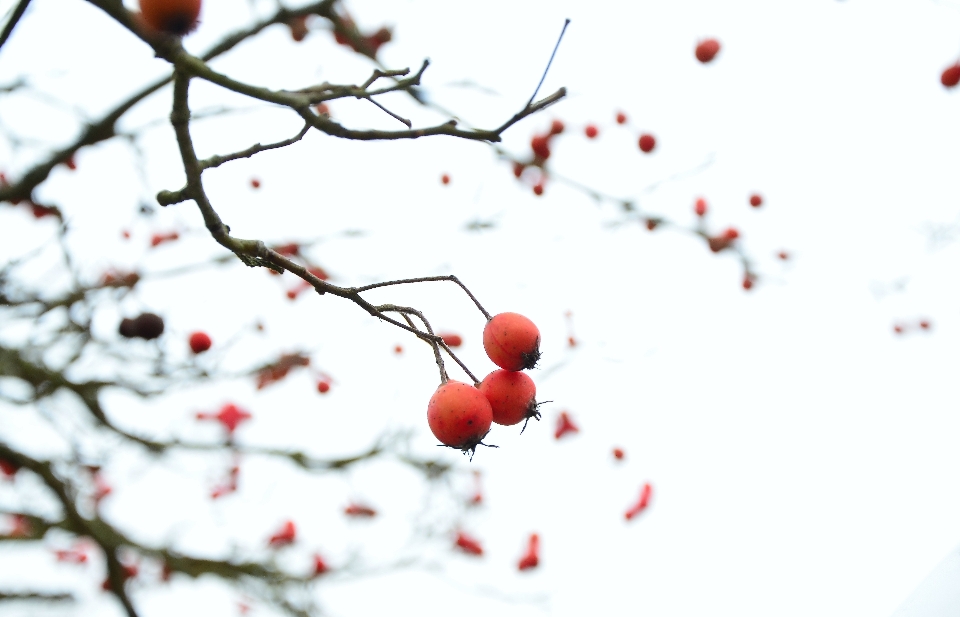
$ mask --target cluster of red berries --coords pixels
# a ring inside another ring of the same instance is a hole
[[[492,423],[510,426],[539,416],[535,399],[536,389],[532,379],[520,371],[533,368],[539,359],[540,332],[533,322],[518,313],[500,313],[488,320],[483,332],[483,344],[488,357],[501,368],[492,372],[475,386],[451,380],[440,385],[428,403],[427,418],[432,432],[444,445],[472,453],[489,431]]]

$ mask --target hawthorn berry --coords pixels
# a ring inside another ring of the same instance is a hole
[[[618,447],[617,447],[613,449],[612,453],[615,459],[620,460],[621,460],[625,457],[625,453],[623,449]]]
[[[210,349],[212,342],[211,337],[204,332],[200,331],[191,334],[189,338],[189,344],[191,349],[194,354],[199,354]]]
[[[268,544],[270,547],[277,548],[292,544],[296,538],[296,527],[294,522],[288,519],[275,534],[268,539]]]
[[[893,326],[893,329],[896,334],[901,334],[905,331],[902,325],[897,324]]]
[[[591,124],[586,126],[584,131],[587,138],[592,139],[596,138],[598,135],[598,129],[595,125]]]
[[[309,31],[307,25],[307,15],[292,18],[287,23],[292,39],[296,42],[300,42],[304,40]]]
[[[537,533],[532,533],[528,541],[528,546],[526,554],[521,559],[518,564],[518,570],[523,571],[537,567],[539,563],[539,537]]]
[[[625,124],[627,121],[627,117],[625,113],[623,112],[618,112],[616,115],[616,120],[617,124]]]
[[[922,329],[926,330],[930,329],[931,323],[927,320],[921,320],[918,325]]]
[[[314,567],[313,576],[319,576],[324,574],[329,571],[329,567],[326,563],[324,559],[318,554],[313,554],[314,563]]]
[[[550,155],[549,142],[549,136],[543,135],[535,135],[531,141],[531,149],[536,157],[542,160],[548,159]]]
[[[638,140],[638,144],[641,151],[645,153],[649,153],[653,151],[656,145],[656,140],[654,136],[650,134],[642,134]]]
[[[789,259],[789,254],[785,251],[781,251],[777,254],[778,258],[785,261]]]
[[[550,134],[553,135],[561,134],[565,130],[565,126],[563,122],[557,119],[556,119],[551,122]]]
[[[748,274],[743,276],[742,285],[743,289],[748,291],[753,288],[754,282],[754,277]]]
[[[463,341],[462,337],[458,334],[450,333],[442,333],[439,335],[445,344],[450,347],[458,347],[462,345]]]
[[[439,386],[428,403],[427,416],[428,424],[435,437],[444,445],[472,453],[490,429],[493,417],[493,410],[487,398],[478,388],[465,383],[451,380]]]
[[[215,420],[221,423],[231,436],[239,424],[252,418],[252,414],[242,409],[231,403],[227,403],[216,414],[201,412],[196,413],[196,419],[201,420]]]
[[[175,35],[184,35],[192,31],[196,28],[201,7],[201,0],[139,0],[140,8],[144,21],[153,29]]]
[[[579,432],[579,428],[573,423],[567,412],[562,412],[558,418],[557,427],[555,431],[555,439],[559,440],[565,435],[569,433],[575,433]]]
[[[520,162],[513,162],[513,173],[518,180],[522,176],[525,169],[525,165]]]
[[[477,556],[482,556],[483,552],[482,546],[478,540],[462,532],[458,532],[455,542],[455,545],[465,553]]]
[[[625,517],[628,521],[633,519],[647,508],[652,494],[652,487],[650,483],[645,483],[641,491],[641,493],[637,503],[627,510]]]
[[[119,329],[120,335],[126,338],[142,338],[146,340],[150,340],[158,338],[164,332],[164,323],[161,317],[152,313],[144,313],[134,318],[126,318],[122,320]]]
[[[488,321],[483,332],[483,346],[489,358],[497,365],[510,371],[516,371],[534,368],[541,355],[539,348],[540,342],[540,332],[532,321],[520,314],[509,312],[505,312],[495,316]]]
[[[960,82],[960,62],[958,62],[944,70],[941,76],[941,82],[944,87],[949,88],[956,87]]]
[[[534,185],[532,189],[535,195],[540,196],[543,194],[544,190],[544,186],[542,182],[540,182],[535,185]]]
[[[375,517],[377,513],[376,510],[369,506],[356,503],[350,503],[344,510],[344,512],[347,516],[363,518],[371,518]]]
[[[493,414],[493,422],[506,426],[512,426],[532,417],[539,420],[540,415],[537,410],[538,406],[535,399],[536,388],[532,379],[524,373],[499,369],[486,376],[478,387],[490,403]]]
[[[0,474],[6,477],[11,478],[16,474],[20,467],[11,461],[4,459],[0,458]]]
[[[714,58],[720,50],[720,43],[715,39],[711,38],[702,41],[696,46],[695,53],[696,58],[702,63],[708,63],[714,59]]]
[[[250,181],[250,186],[254,189],[259,189],[261,185],[261,181],[260,180],[256,178],[252,178]]]
[[[72,171],[78,169],[76,164],[74,155],[71,154],[63,163]]]
[[[331,388],[331,383],[325,379],[320,379],[317,384],[317,389],[319,393],[324,394],[328,392]]]
[[[749,199],[749,202],[752,207],[756,208],[761,206],[763,202],[762,196],[758,194],[752,194]]]
[[[703,198],[698,198],[695,202],[694,210],[697,216],[702,217],[706,215],[707,209],[707,201]]]
[[[444,173],[441,177],[441,181],[443,185],[449,185],[450,181],[450,177],[448,174]]]

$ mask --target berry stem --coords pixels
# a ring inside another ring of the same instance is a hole
[[[376,288],[395,285],[425,282],[442,281],[451,281],[457,284],[468,296],[474,303],[488,321],[493,317],[479,302],[469,289],[454,275],[445,275],[443,276],[423,277],[397,280],[375,283],[360,287],[352,288],[350,291],[354,293],[359,293]]]

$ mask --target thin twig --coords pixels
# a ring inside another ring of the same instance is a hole
[[[530,107],[536,97],[539,90],[542,85],[551,66],[565,32],[571,20],[567,18],[562,29],[554,48],[549,59],[540,81],[537,86],[533,94],[527,104],[527,107]]]
[[[15,8],[10,18],[0,34],[0,48],[1,50],[26,10],[31,0],[21,0]]]

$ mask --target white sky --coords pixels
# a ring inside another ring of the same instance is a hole
[[[484,145],[439,138],[409,143],[346,143],[313,135],[293,147],[207,173],[209,195],[236,235],[273,241],[325,238],[311,254],[343,284],[455,272],[492,312],[518,311],[532,318],[543,331],[543,371],[533,371],[546,417],[526,430],[497,427],[471,466],[484,472],[485,507],[462,522],[485,543],[483,560],[442,553],[443,573],[408,573],[321,585],[320,597],[333,615],[473,613],[575,615],[613,612],[649,615],[889,616],[960,540],[960,425],[956,389],[960,327],[956,241],[931,247],[929,225],[959,233],[960,89],[948,92],[939,83],[940,72],[960,56],[960,3],[943,1],[511,2],[353,1],[348,5],[363,28],[397,25],[381,59],[394,68],[432,60],[423,84],[433,98],[475,126],[498,125],[529,98],[565,17],[573,19],[541,94],[567,86],[569,99],[507,131],[505,147],[522,156],[532,135],[559,117],[568,125],[550,160],[558,173],[614,195],[634,198],[644,210],[689,226],[695,197],[708,198],[712,230],[736,225],[762,279],[746,294],[733,255],[715,255],[690,235],[620,223],[620,211],[555,182],[537,199]],[[351,452],[370,444],[381,427],[411,427],[418,452],[436,449],[422,416],[437,379],[429,350],[344,302],[307,295],[291,305],[278,282],[261,273],[237,267],[212,279],[209,271],[145,286],[122,311],[150,308],[167,316],[169,347],[184,355],[176,337],[201,327],[221,342],[262,316],[270,337],[237,350],[308,348],[337,385],[320,399],[305,374],[259,395],[247,381],[221,390],[175,393],[160,406],[115,401],[116,416],[131,427],[212,438],[215,431],[193,427],[192,413],[235,399],[257,415],[239,434],[244,441],[314,448],[318,454]],[[239,498],[210,505],[203,495],[220,468],[184,458],[165,473],[134,457],[116,467],[107,515],[143,523],[144,538],[177,537],[186,545],[224,551],[230,531],[255,547],[287,516],[296,519],[310,542],[336,557],[363,542],[374,560],[387,557],[421,506],[409,474],[393,467],[362,468],[344,478],[306,480],[281,467],[250,465]],[[136,108],[125,128],[158,122],[144,137],[148,178],[141,184],[127,148],[118,142],[79,153],[77,173],[57,170],[39,194],[62,204],[74,223],[74,243],[94,277],[108,264],[161,269],[218,252],[201,232],[155,252],[142,250],[153,230],[202,229],[195,207],[183,203],[148,221],[134,216],[137,203],[183,182],[166,116],[169,90]],[[23,72],[37,76],[36,86],[93,115],[162,72],[162,63],[84,2],[38,0],[0,55],[0,84]],[[214,64],[237,79],[292,89],[320,81],[363,82],[371,67],[334,46],[322,30],[297,46],[277,27]],[[195,83],[193,109],[239,104],[250,112],[195,124],[194,137],[202,157],[290,136],[299,128],[296,118]],[[437,327],[464,335],[463,357],[481,376],[492,369],[479,344],[483,321],[452,284],[381,291],[370,298],[423,308]],[[28,99],[0,104],[0,122],[19,133],[62,145],[76,129],[68,113]],[[236,615],[235,596],[209,584],[139,595],[145,617],[202,603],[204,615]],[[251,18],[246,1],[205,0],[202,26],[185,44],[196,52]],[[53,231],[6,207],[0,210],[0,244],[5,258]],[[332,114],[348,126],[400,127],[358,101],[337,101]],[[345,526],[337,510],[353,496],[381,505],[385,515],[368,527]],[[521,576],[514,567],[532,530],[543,537],[542,567]],[[622,516],[646,480],[655,485],[651,510],[627,525]],[[28,420],[0,408],[0,437],[27,438]],[[422,126],[438,119],[399,96],[383,101]],[[551,435],[559,411],[568,410],[583,431],[558,443]],[[724,46],[710,66],[695,62],[692,48],[708,35]],[[16,177],[32,160],[2,145],[0,164]],[[657,151],[645,157],[635,147],[640,130],[657,135]],[[930,318],[933,330],[894,336],[893,323],[913,324]],[[174,491],[179,510],[150,503],[153,491]],[[0,556],[0,580],[30,571]],[[116,615],[114,602],[100,598],[89,614]],[[117,313],[98,316],[105,336],[115,328]],[[464,231],[475,220],[496,222],[489,232]],[[579,346],[566,348],[568,309]],[[588,121],[601,128],[594,143],[581,136]],[[757,211],[746,204],[756,190],[767,200]],[[706,162],[709,168],[647,189]],[[612,446],[625,447],[627,460],[615,466]],[[631,119],[627,129],[612,120],[621,108]],[[120,227],[133,229],[133,242],[119,243]],[[53,561],[31,556],[34,573]],[[784,265],[774,255],[783,248],[794,257]],[[264,182],[260,192],[247,188],[253,175]],[[457,85],[466,79],[497,94]]]

